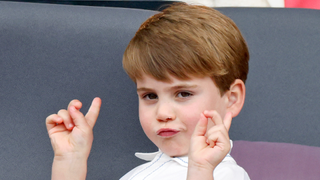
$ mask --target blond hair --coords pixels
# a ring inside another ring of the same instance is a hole
[[[146,20],[138,30],[126,49],[123,58],[123,67],[127,73],[134,82],[138,79],[142,78],[143,74],[149,75],[160,81],[170,81],[170,75],[182,80],[186,80],[193,76],[198,77],[210,76],[214,82],[220,90],[221,95],[230,88],[230,85],[237,79],[241,79],[244,83],[247,78],[248,70],[249,52],[245,41],[236,25],[230,18],[211,8],[203,6],[189,5],[183,3],[179,3],[171,6]]]

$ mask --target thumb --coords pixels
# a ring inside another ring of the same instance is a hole
[[[208,119],[203,115],[205,114],[201,113],[200,118],[196,126],[193,134],[195,135],[193,136],[204,136],[206,133],[207,129]]]
[[[228,112],[225,116],[223,121],[225,126],[228,131],[229,131],[230,127],[231,127],[232,119],[232,113],[230,112]]]

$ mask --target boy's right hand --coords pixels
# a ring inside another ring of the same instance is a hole
[[[53,149],[54,150],[55,160],[69,160],[75,158],[82,158],[87,159],[89,156],[93,140],[93,128],[95,124],[99,114],[101,103],[101,98],[95,98],[92,103],[85,117],[80,111],[82,104],[79,100],[72,100],[69,104],[67,109],[62,109],[56,114],[51,115],[46,118],[46,125]]]

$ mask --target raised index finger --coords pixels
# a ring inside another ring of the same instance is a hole
[[[87,121],[87,122],[92,129],[93,127],[94,126],[99,115],[101,104],[101,99],[97,97],[92,101],[92,103],[86,115],[85,116],[85,117]]]

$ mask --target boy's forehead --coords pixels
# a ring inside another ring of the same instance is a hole
[[[150,75],[144,74],[140,77],[141,78],[136,79],[136,83],[137,87],[138,88],[142,86],[149,86],[156,85],[160,86],[160,84],[172,84],[174,81],[173,77],[169,75],[168,78],[169,79],[163,80],[159,80],[156,78]]]
[[[136,82],[144,82],[151,79],[152,80],[153,80],[166,83],[172,83],[178,81],[184,81],[186,82],[191,80],[194,79],[210,78],[214,81],[211,77],[202,75],[190,75],[190,74],[185,78],[180,78],[168,73],[167,74],[166,79],[159,79],[149,74],[143,73],[142,73],[140,77],[136,79]]]
[[[196,77],[191,76],[186,79],[182,79],[174,76],[170,74],[167,74],[167,78],[163,79],[159,79],[151,75],[144,73],[139,77],[141,78],[137,78],[136,81],[137,85],[140,84],[148,84],[152,82],[160,84],[162,83],[165,84],[172,84],[180,82],[187,82],[191,80]]]
[[[187,87],[194,87],[198,86],[196,84],[203,82],[203,80],[207,82],[209,80],[214,83],[210,77],[198,77],[192,76],[187,79],[179,79],[176,77],[172,75],[168,75],[168,80],[159,80],[152,76],[150,75],[144,74],[140,77],[142,78],[137,79],[136,82],[137,89],[152,87],[161,87],[168,86]]]

